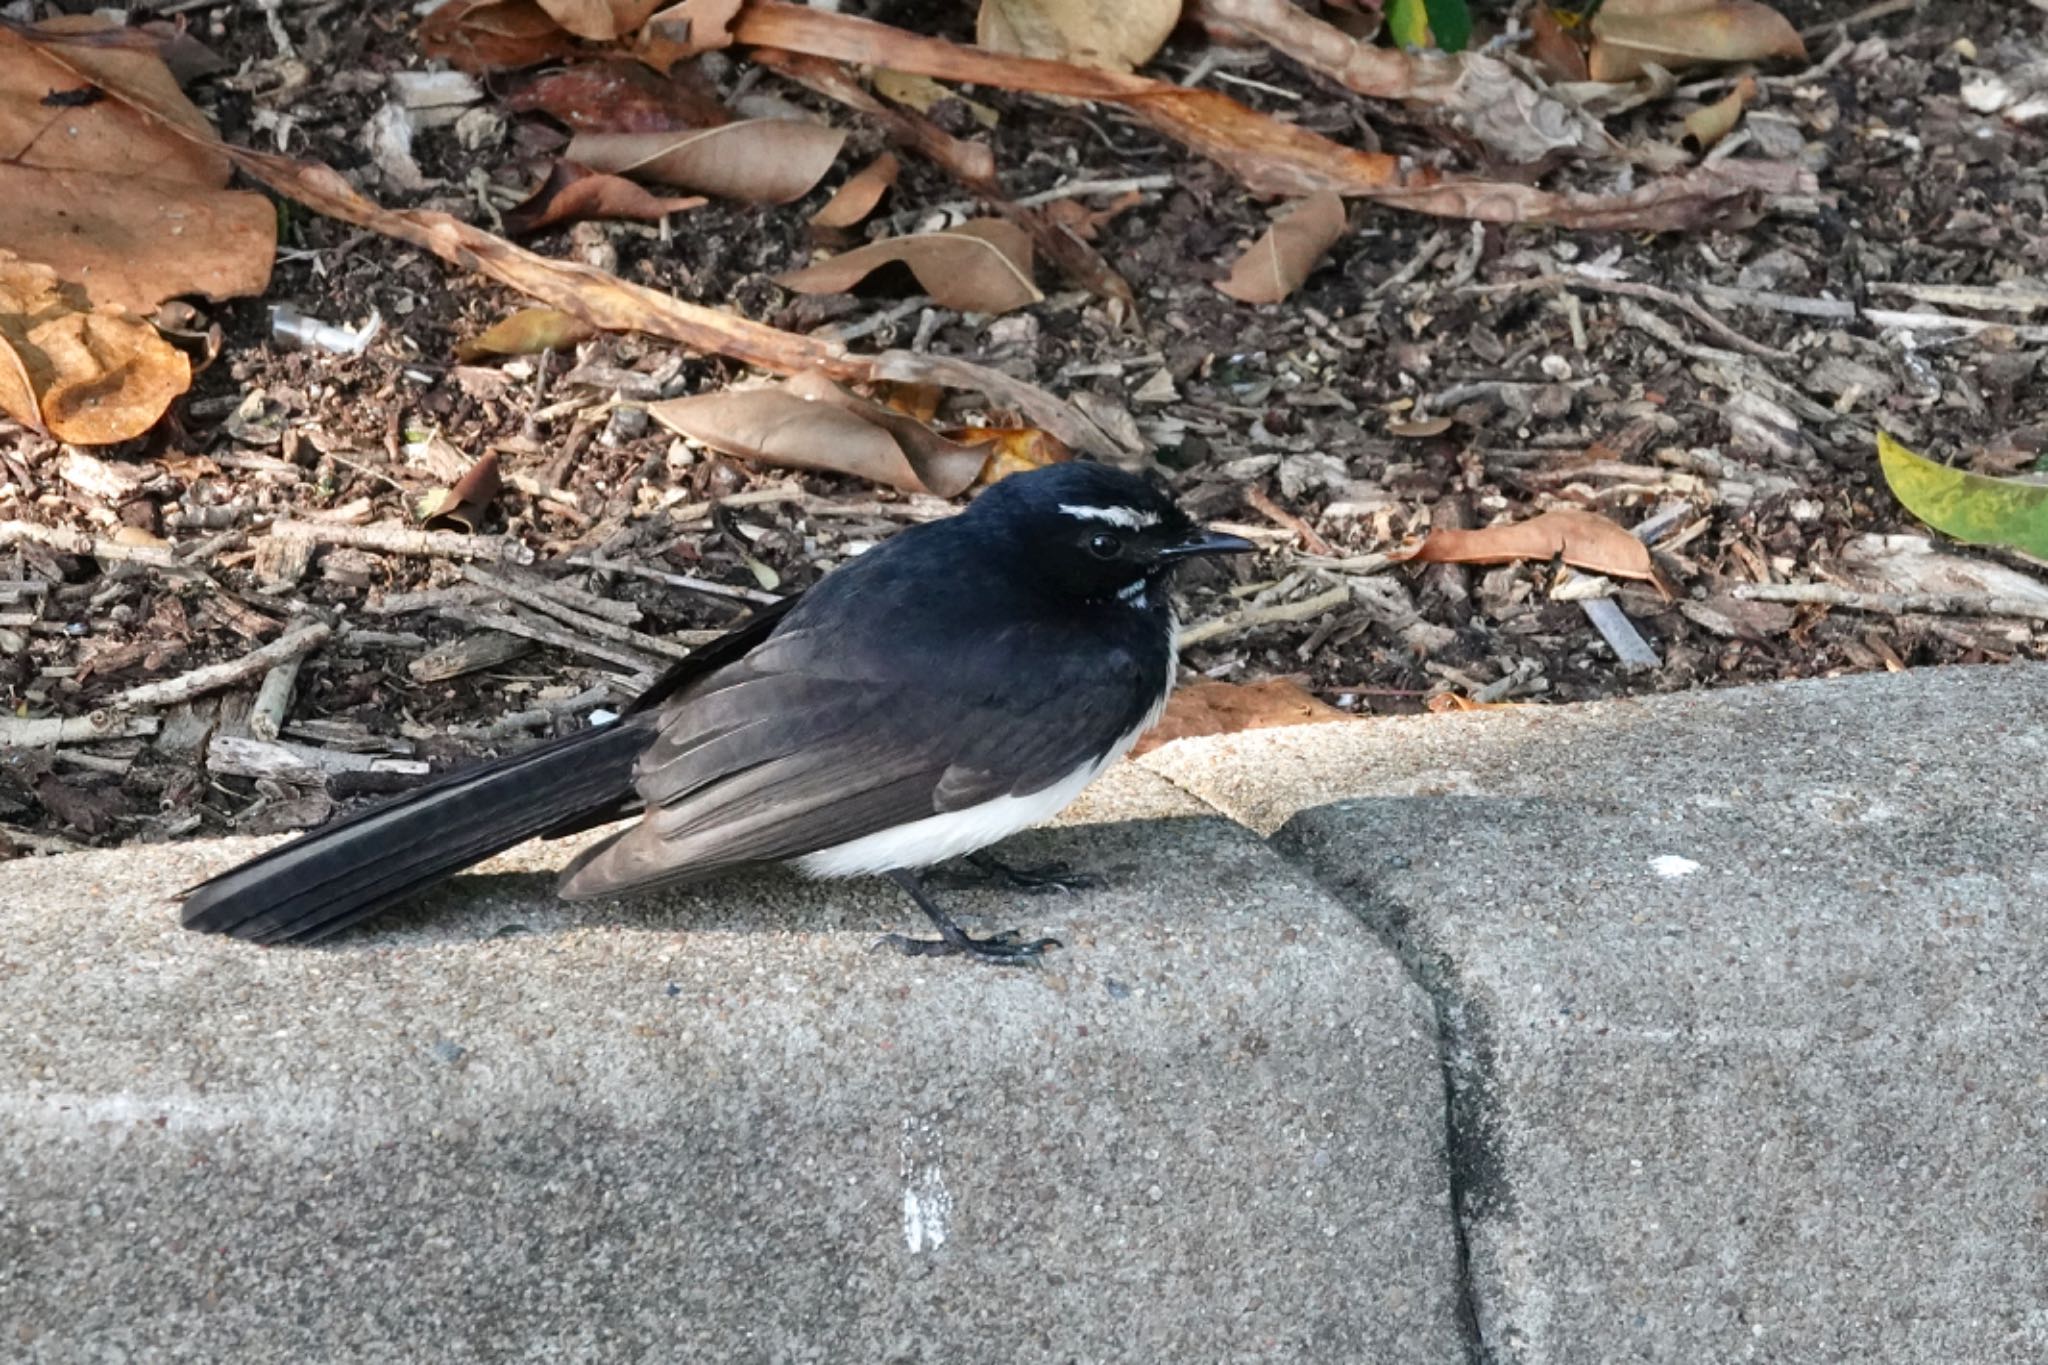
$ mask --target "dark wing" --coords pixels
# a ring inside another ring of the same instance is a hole
[[[1065,638],[1039,639],[1027,628],[973,642],[974,658],[1036,661],[1045,669],[1026,686],[1000,669],[977,681],[973,668],[912,670],[900,662],[879,667],[808,629],[787,629],[664,708],[659,735],[640,756],[634,784],[647,809],[638,825],[579,859],[564,877],[562,895],[581,898],[697,875],[723,866],[791,859],[922,818],[1048,787],[1108,751],[1144,711],[1147,685],[1137,669],[1105,668],[1102,652],[1076,652]]]

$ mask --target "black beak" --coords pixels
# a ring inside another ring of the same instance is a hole
[[[1258,548],[1253,542],[1237,536],[1201,529],[1180,543],[1163,547],[1156,552],[1156,558],[1164,563],[1200,556],[1254,552]]]

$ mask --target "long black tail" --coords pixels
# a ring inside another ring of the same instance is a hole
[[[633,762],[650,737],[646,728],[628,722],[585,731],[453,774],[305,836],[191,889],[183,904],[184,926],[266,943],[314,941],[347,928],[473,864],[540,834],[565,832],[627,805],[632,795]]]

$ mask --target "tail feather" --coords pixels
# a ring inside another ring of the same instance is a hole
[[[194,887],[183,902],[182,921],[187,928],[265,942],[313,942],[357,923],[515,844],[622,806],[631,795],[633,763],[649,737],[639,725],[619,724],[582,732],[490,763],[449,774],[434,783],[322,829]]]

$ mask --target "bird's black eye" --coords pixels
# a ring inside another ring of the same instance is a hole
[[[1088,543],[1088,551],[1098,559],[1107,560],[1115,559],[1123,550],[1123,540],[1113,533],[1101,532],[1092,536]]]

